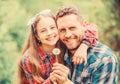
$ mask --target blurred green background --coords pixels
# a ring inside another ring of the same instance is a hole
[[[20,53],[24,42],[28,34],[29,29],[26,24],[27,24],[28,20],[34,16],[35,14],[44,9],[52,9],[52,12],[55,13],[60,6],[72,4],[72,5],[76,5],[81,11],[85,19],[91,23],[93,23],[97,24],[99,33],[99,41],[100,41],[112,48],[116,55],[119,61],[120,61],[120,0],[0,0],[0,84],[12,84],[15,82],[17,69],[17,61],[20,56]],[[120,72],[119,74],[119,84],[120,82]],[[120,62],[119,64],[119,69],[120,67]]]

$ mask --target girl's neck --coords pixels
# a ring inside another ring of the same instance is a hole
[[[42,46],[42,47],[45,52],[45,53],[49,54],[53,52],[51,51],[56,47],[54,46]]]

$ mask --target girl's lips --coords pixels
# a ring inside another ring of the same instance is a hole
[[[52,41],[56,39],[57,36],[52,36],[47,38],[48,41]]]

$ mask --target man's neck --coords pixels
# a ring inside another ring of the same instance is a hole
[[[74,54],[76,50],[70,50],[70,53],[73,54]]]
[[[74,54],[79,47],[81,45],[77,46],[76,48],[72,49],[69,50],[72,55]]]

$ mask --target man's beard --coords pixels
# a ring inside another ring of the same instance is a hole
[[[79,48],[80,44],[75,48],[69,49],[70,52],[75,51]]]

